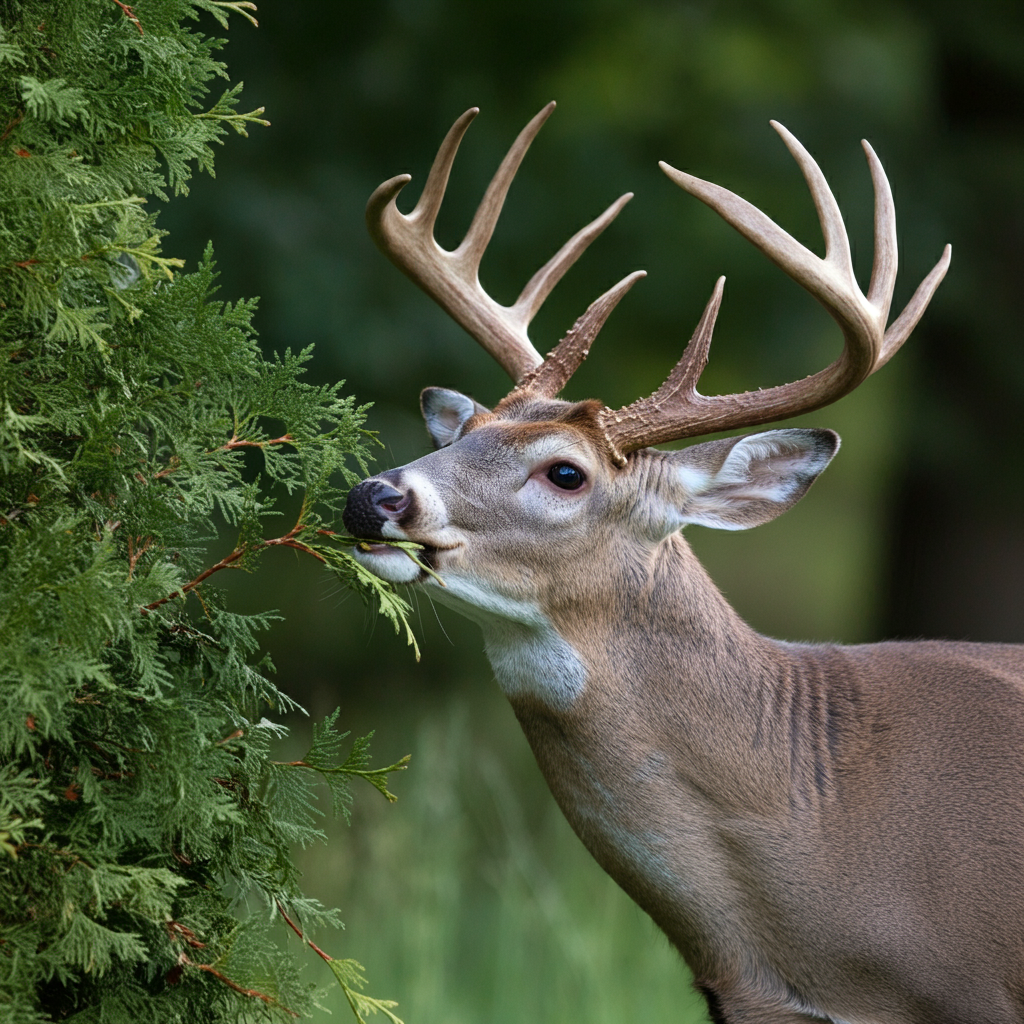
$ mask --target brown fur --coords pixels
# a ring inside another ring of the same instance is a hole
[[[437,569],[451,585],[468,578],[513,608],[533,606],[585,667],[585,687],[567,704],[550,699],[542,677],[535,689],[509,692],[511,702],[555,799],[590,852],[681,950],[717,1021],[786,1024],[826,1019],[877,1024],[1010,1024],[1024,1020],[1024,647],[939,642],[889,643],[849,647],[781,643],[757,634],[735,614],[698,563],[670,516],[704,499],[687,481],[715,477],[742,439],[712,442],[677,453],[638,451],[619,469],[612,462],[597,419],[600,404],[516,400],[468,420],[455,444],[380,478],[400,491],[426,479],[439,497],[403,527],[406,536],[433,545],[453,538],[459,544],[438,554]],[[570,458],[587,472],[587,487],[574,495],[545,491],[543,458],[531,469],[531,444],[547,459]],[[483,626],[489,651],[515,650],[532,629],[467,605]],[[748,526],[788,508],[808,487],[812,474],[770,511],[764,498],[751,499]],[[751,469],[751,479],[781,463],[773,457]],[[823,433],[805,446],[832,444]]]

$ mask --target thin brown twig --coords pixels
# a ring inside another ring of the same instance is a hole
[[[257,990],[244,988],[210,965],[194,962],[182,951],[178,957],[178,963],[183,966],[193,967],[210,974],[234,991],[242,995],[253,998],[257,998],[269,1005],[273,1005],[283,1010],[293,1017],[299,1018],[300,1014],[285,1006],[271,996]]]
[[[147,614],[164,604],[193,590],[213,574],[236,563],[246,552],[248,546],[244,545],[237,548],[213,566],[209,567],[188,583],[181,588],[164,597],[145,606],[140,609],[142,614]]]
[[[168,935],[172,942],[176,941],[180,939],[193,948],[206,948],[206,944],[199,941],[195,933],[189,928],[176,920],[170,920],[165,923]]]
[[[296,934],[305,942],[322,958],[329,963],[335,960],[314,943],[305,937],[302,931],[289,917],[285,911],[279,899],[276,903],[278,909],[284,919]]]
[[[313,556],[323,563],[327,564],[326,559],[314,549],[303,543],[292,539],[287,534],[284,537],[263,541],[261,546],[288,546],[304,552]]]
[[[140,608],[140,612],[145,615],[168,602],[196,590],[197,587],[216,572],[234,565],[248,552],[255,552],[265,548],[276,546],[287,546],[311,555],[326,565],[328,561],[316,550],[295,538],[307,527],[301,521],[296,523],[289,532],[277,538],[266,539],[250,544],[242,544],[214,565],[209,567],[192,580],[179,589],[158,600]]]
[[[123,12],[129,21],[133,23],[138,29],[140,36],[144,35],[143,29],[141,23],[131,7],[120,0],[112,0]]]
[[[209,455],[219,451],[229,451],[246,447],[253,447],[261,449],[271,445],[288,444],[294,445],[295,441],[292,435],[285,433],[279,437],[262,441],[254,441],[238,438],[235,433],[226,443],[208,450],[204,454]],[[183,462],[179,456],[173,454],[170,458],[167,466],[153,475],[154,480],[161,479],[180,469]],[[144,476],[140,472],[136,477],[141,482],[146,483]]]
[[[169,474],[177,470],[181,465],[181,460],[179,456],[175,455],[170,458],[168,466],[154,474],[153,480],[160,479]],[[137,476],[143,483],[145,480],[141,473]]]
[[[0,142],[6,141],[15,127],[24,119],[24,112],[19,110],[18,114],[9,121],[2,135],[0,135]]]
[[[134,538],[129,535],[128,542],[128,549],[129,569],[128,580],[132,580],[137,562],[148,549],[152,542],[152,536]],[[134,546],[137,541],[141,545],[137,548]]]
[[[230,450],[243,447],[256,447],[261,449],[268,445],[274,445],[294,442],[294,438],[288,432],[277,438],[262,441],[252,441],[244,439],[239,439],[234,433],[230,440],[212,451],[223,450]]]

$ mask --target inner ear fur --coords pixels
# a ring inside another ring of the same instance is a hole
[[[490,411],[473,399],[457,391],[436,387],[428,387],[421,392],[420,401],[421,410],[429,433],[436,448],[443,448],[457,440],[466,424],[475,415]]]
[[[677,511],[682,525],[694,523],[720,529],[734,530],[747,529],[772,520],[790,508],[804,495],[838,450],[840,437],[832,430],[795,428],[770,431],[703,443],[667,455],[675,468],[679,491]]]

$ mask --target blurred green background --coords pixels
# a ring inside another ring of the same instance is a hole
[[[1017,0],[629,2],[625,0],[391,0],[370,5],[320,0],[263,1],[258,32],[235,18],[225,59],[252,105],[263,103],[274,126],[218,154],[217,181],[197,180],[188,203],[171,203],[160,222],[171,231],[169,250],[193,263],[208,238],[215,240],[224,297],[262,296],[257,323],[268,350],[316,343],[315,376],[348,381],[386,444],[379,466],[399,464],[428,450],[416,400],[425,384],[452,386],[492,405],[509,389],[501,370],[372,246],[362,221],[365,201],[377,183],[402,171],[414,175],[399,205],[410,209],[448,125],[471,104],[482,108],[460,151],[437,233],[446,248],[457,244],[494,169],[518,130],[550,98],[560,103],[520,170],[482,270],[485,287],[506,303],[566,238],[627,189],[637,196],[556,289],[530,331],[545,352],[597,295],[634,268],[650,272],[618,308],[566,396],[623,404],[655,389],[679,355],[720,272],[730,279],[702,392],[740,391],[805,376],[835,358],[839,332],[820,307],[734,232],[660,174],[658,158],[739,192],[820,253],[820,231],[801,176],[767,120],[782,120],[817,157],[844,210],[861,281],[867,283],[872,253],[872,189],[858,139],[869,138],[887,169],[896,199],[902,260],[894,307],[898,311],[950,241],[953,268],[905,350],[852,396],[805,419],[843,434],[843,451],[806,500],[780,520],[744,535],[691,530],[690,541],[733,604],[758,629],[785,638],[854,642],[919,635],[1024,641],[1022,246],[1024,7]],[[267,639],[282,685],[317,716],[339,704],[351,729],[376,728],[377,763],[413,752],[413,769],[394,783],[401,801],[389,808],[362,794],[353,829],[333,829],[331,845],[301,855],[311,892],[341,907],[349,930],[322,939],[333,955],[361,957],[377,994],[398,998],[406,1022],[703,1020],[684,972],[664,940],[589,860],[556,812],[483,656],[475,627],[415,596],[423,662],[314,568],[280,553],[255,576],[227,580],[239,605],[280,608],[287,618]]]

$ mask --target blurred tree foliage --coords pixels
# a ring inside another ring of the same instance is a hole
[[[1024,83],[1021,5],[1005,0],[966,5],[950,0],[711,0],[473,3],[468,0],[394,0],[369,6],[301,2],[274,16],[273,30],[238,40],[236,65],[265,84],[276,124],[242,154],[230,153],[231,197],[193,203],[193,252],[210,233],[230,256],[229,286],[264,295],[264,333],[275,345],[317,342],[317,373],[330,380],[345,372],[359,393],[374,397],[396,461],[424,450],[414,399],[424,384],[452,385],[492,404],[508,387],[501,371],[373,248],[361,220],[365,199],[380,180],[406,170],[414,175],[402,203],[409,209],[448,124],[470,104],[482,107],[461,149],[438,228],[443,245],[456,243],[505,148],[528,117],[552,97],[560,104],[520,170],[483,268],[484,285],[505,302],[565,238],[625,190],[638,195],[550,297],[531,333],[544,352],[594,297],[633,267],[650,271],[615,314],[568,394],[621,404],[653,389],[677,357],[719,272],[730,277],[703,391],[766,386],[811,372],[835,356],[839,334],[827,316],[774,266],[659,174],[657,158],[721,183],[754,201],[806,244],[821,251],[820,234],[803,180],[766,121],[776,117],[797,134],[819,160],[843,207],[863,281],[871,261],[871,187],[857,140],[870,139],[894,184],[902,250],[895,305],[898,310],[949,240],[954,245],[952,270],[900,358],[841,404],[812,418],[844,432],[845,450],[815,491],[822,503],[837,488],[830,529],[796,574],[814,573],[824,582],[804,603],[811,613],[777,614],[776,588],[750,571],[751,562],[772,576],[772,523],[756,541],[694,538],[739,607],[771,630],[847,639],[922,634],[1024,640],[1018,595],[1024,563],[1024,489],[1017,418],[1024,389],[1024,349],[1020,346]],[[829,588],[864,591],[854,616],[814,617]],[[860,572],[828,568],[844,545]]]

